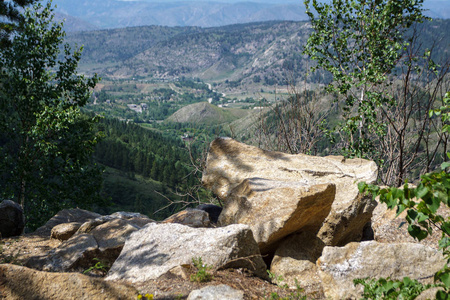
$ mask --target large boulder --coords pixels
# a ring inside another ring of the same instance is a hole
[[[445,262],[442,252],[429,247],[414,243],[408,243],[386,244],[372,241],[357,243],[351,243],[343,247],[325,247],[322,256],[317,260],[317,265],[322,284],[326,297],[332,299],[360,299],[364,288],[360,285],[354,287],[353,280],[359,278],[382,278],[401,279],[406,276],[412,279],[416,279],[430,283],[432,282],[434,274],[444,266]]]
[[[307,232],[302,232],[290,236],[281,242],[276,251],[270,267],[271,273],[275,275],[275,283],[282,286],[287,284],[291,289],[295,289],[298,285],[305,290],[308,295],[314,295],[319,297],[323,295],[323,291],[321,282],[316,265],[316,261],[320,257],[325,244],[314,234]],[[282,278],[281,282],[276,278]]]
[[[259,277],[267,278],[266,267],[260,255],[259,249],[248,226],[244,225],[234,225],[218,228],[194,228],[176,223],[162,224],[153,223],[146,226],[139,231],[132,234],[128,239],[120,255],[111,268],[108,274],[107,280],[126,280],[132,282],[144,282],[161,276],[180,266],[191,264],[193,258],[201,257],[203,262],[215,269],[224,268],[245,268],[253,272]]]
[[[9,200],[3,200],[0,204],[0,238],[10,237],[13,236],[18,236],[22,234],[25,226],[25,222],[23,210],[21,206],[17,203],[13,201]]]
[[[231,191],[225,203],[225,208],[218,219],[221,226],[232,224],[245,224],[249,225],[260,248],[262,255],[271,252],[279,240],[292,233],[302,230],[308,230],[315,233],[320,227],[330,211],[335,195],[335,184],[327,184],[309,185],[301,182],[268,180],[259,178],[246,179]]]
[[[300,183],[310,186],[321,184],[334,184],[336,188],[336,195],[329,214],[319,235],[324,241],[326,245],[341,245],[353,240],[358,240],[361,236],[364,225],[370,221],[371,213],[376,205],[371,198],[360,195],[357,186],[358,182],[363,181],[370,183],[375,182],[377,175],[377,167],[374,162],[362,159],[345,159],[340,156],[317,157],[301,154],[293,155],[263,150],[256,147],[243,144],[229,138],[218,138],[211,143],[205,171],[202,178],[204,186],[212,190],[224,203],[224,210],[221,215],[227,214],[228,200],[234,189],[247,179],[257,178],[269,180]]]
[[[91,277],[77,273],[51,273],[38,271],[15,265],[7,264],[0,264],[0,299],[18,300],[27,299],[43,299],[50,300],[73,299],[108,299],[121,300],[135,299],[138,294],[137,290],[131,286],[115,282],[106,282],[101,279]]]

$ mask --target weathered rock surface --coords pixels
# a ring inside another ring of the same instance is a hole
[[[329,184],[309,185],[301,182],[268,180],[259,178],[246,179],[230,192],[225,203],[225,208],[219,218],[219,224],[223,226],[231,224],[245,224],[249,225],[263,254],[270,252],[272,247],[281,239],[290,234],[303,229],[313,232],[317,232],[330,211],[335,195],[335,184]]]
[[[63,241],[67,240],[75,234],[82,224],[83,223],[75,222],[73,222],[69,223],[65,223],[57,225],[51,229],[51,238],[56,239]]]
[[[53,217],[44,225],[37,229],[34,233],[41,235],[46,235],[50,236],[52,228],[60,224],[73,222],[84,223],[91,220],[102,216],[100,214],[81,209],[64,209],[59,212]]]
[[[17,203],[13,201],[9,200],[3,200],[0,204],[0,237],[5,237],[18,236],[22,234],[25,226],[25,222],[23,210],[21,206]]]
[[[407,214],[406,210],[401,213],[397,218],[396,215],[396,210],[392,210],[388,209],[386,204],[382,203],[379,203],[373,213],[371,224],[374,235],[374,240],[383,243],[397,243],[404,242],[419,243],[431,247],[435,249],[439,249],[439,245],[438,243],[441,238],[441,231],[437,230],[434,230],[432,235],[421,241],[420,242],[414,239],[407,231],[408,223],[405,218]],[[450,208],[442,204],[436,213],[446,218],[450,218]]]
[[[107,280],[125,280],[133,282],[142,282],[160,277],[176,267],[192,263],[192,258],[201,257],[204,263],[214,268],[245,268],[253,272],[259,277],[267,278],[266,267],[260,255],[258,247],[248,226],[244,225],[234,225],[218,228],[194,228],[178,224],[149,224],[129,237],[120,255],[111,268],[108,274]]]
[[[354,183],[360,181],[375,182],[377,174],[377,168],[374,162],[361,159],[345,159],[340,156],[317,157],[301,154],[293,155],[272,151],[266,151],[253,146],[246,145],[229,138],[217,138],[211,143],[208,155],[206,169],[202,178],[203,185],[210,189],[222,199],[226,199],[232,190],[244,180],[248,178],[261,178],[282,181],[292,181],[317,184],[324,183],[335,183],[337,190],[336,199],[339,201],[350,202],[357,196],[358,191]]]
[[[372,278],[389,277],[393,279],[401,279],[406,276],[412,279],[416,279],[424,281],[431,282],[435,273],[442,268],[445,263],[442,253],[434,249],[418,244],[412,243],[385,244],[372,241],[357,243],[351,243],[343,247],[325,247],[322,256],[318,259],[317,265],[325,294],[326,297],[333,299],[360,299],[363,288],[360,284],[356,288],[353,283],[353,279],[372,277]]]
[[[341,245],[353,240],[357,240],[361,237],[363,227],[370,219],[372,211],[375,206],[370,197],[360,196],[356,184],[361,181],[372,183],[377,179],[377,167],[374,162],[361,159],[345,159],[340,156],[316,157],[302,154],[292,155],[277,152],[265,151],[258,148],[240,143],[229,138],[218,138],[211,143],[208,155],[206,169],[201,180],[205,187],[210,189],[224,201],[224,210],[221,215],[227,214],[227,201],[233,190],[246,179],[257,178],[268,180],[302,183],[309,186],[320,184],[336,184],[336,195],[330,212],[319,235],[327,245]]]
[[[198,290],[195,290],[190,293],[187,300],[207,300],[205,299],[212,300],[244,300],[244,295],[243,291],[236,290],[227,285],[222,284],[222,285],[211,286],[207,286]]]
[[[371,221],[373,211],[377,205],[377,202],[369,195],[356,194],[355,198],[351,202],[337,201],[333,202],[332,208],[330,213],[325,220],[317,236],[328,246],[343,246],[350,242],[361,241],[363,234],[364,226]]]
[[[19,266],[7,264],[0,264],[0,299],[19,300],[25,299],[34,300],[43,299],[50,300],[73,299],[88,299],[97,300],[110,299],[121,300],[135,299],[138,294],[137,290],[131,286],[115,282],[106,282],[103,280],[76,273],[51,273],[38,271]]]
[[[209,215],[206,211],[195,209],[187,209],[179,212],[169,217],[160,223],[176,223],[196,228],[203,227],[210,227],[211,224]]]
[[[95,264],[94,258],[100,260],[105,264],[112,264],[119,255],[128,236],[133,232],[137,231],[140,228],[131,224],[125,219],[114,217],[108,218],[102,217],[84,223],[76,233],[70,238],[44,256],[34,257],[29,260],[26,265],[39,270],[59,272],[70,271],[74,270],[79,271],[86,269]],[[85,232],[80,232],[81,228],[85,228]]]
[[[322,295],[323,293],[321,282],[316,265],[316,260],[320,257],[325,244],[314,234],[307,232],[303,232],[291,236],[285,239],[276,250],[275,254],[270,267],[271,273],[284,279],[280,282],[274,282],[279,285],[287,285],[295,290],[297,282],[302,289],[304,289],[307,294],[312,295]]]

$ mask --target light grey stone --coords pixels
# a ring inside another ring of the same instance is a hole
[[[125,280],[133,282],[143,282],[157,278],[178,266],[191,264],[193,258],[201,257],[203,262],[215,269],[224,268],[245,268],[253,272],[259,277],[267,278],[266,267],[260,255],[259,249],[254,239],[250,228],[246,225],[234,225],[218,228],[195,228],[174,223],[164,224],[150,223],[140,230],[131,234],[127,240],[121,254],[112,266],[106,280]]]
[[[207,286],[198,290],[195,290],[190,293],[187,300],[244,300],[244,292],[239,290],[234,289],[227,285],[222,284],[222,285],[211,286]]]
[[[332,299],[360,299],[363,289],[362,285],[354,286],[353,280],[359,278],[382,278],[401,279],[406,276],[427,283],[432,283],[434,274],[444,266],[445,262],[442,252],[420,244],[412,243],[407,243],[385,244],[372,241],[358,243],[351,243],[343,247],[325,247],[321,256],[317,262],[318,269],[324,291],[326,297]]]

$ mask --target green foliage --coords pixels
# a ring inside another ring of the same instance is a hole
[[[101,183],[101,170],[89,161],[100,135],[93,129],[99,117],[83,115],[79,108],[84,106],[90,97],[90,91],[98,81],[98,77],[86,78],[76,73],[77,65],[81,56],[81,48],[72,53],[69,47],[65,44],[61,60],[59,58],[64,36],[61,24],[53,23],[53,13],[49,2],[45,8],[38,4],[25,11],[23,17],[17,25],[18,33],[12,41],[10,47],[2,48],[0,54],[0,132],[0,197],[9,198],[18,202],[24,207],[28,228],[35,229],[62,208],[76,206],[89,209],[94,202],[101,204],[102,200],[99,194]]]
[[[379,121],[377,117],[377,108],[383,105],[391,105],[393,98],[381,88],[386,82],[388,77],[401,58],[401,52],[407,45],[404,35],[407,29],[417,22],[422,22],[425,18],[422,13],[422,6],[423,0],[402,0],[396,1],[374,0],[332,0],[330,4],[323,4],[315,0],[305,0],[305,5],[313,28],[313,32],[308,39],[304,52],[318,63],[311,70],[323,69],[332,74],[333,80],[327,87],[327,92],[343,96],[342,120],[333,131],[339,133],[345,142],[342,151],[348,156],[371,157],[377,150],[374,144],[373,134],[380,137],[385,134],[385,124]],[[311,12],[312,6],[317,13]]]
[[[379,196],[380,201],[386,204],[389,209],[396,209],[398,215],[406,210],[407,212],[406,219],[408,223],[408,233],[419,241],[424,239],[436,230],[441,231],[441,238],[439,242],[439,247],[443,252],[447,262],[443,268],[434,275],[435,285],[424,285],[407,277],[400,281],[393,281],[388,279],[370,280],[357,279],[353,282],[364,285],[364,299],[414,299],[424,290],[434,286],[442,288],[436,294],[436,299],[449,299],[450,289],[450,218],[445,218],[437,213],[441,205],[450,207],[450,173],[445,170],[450,166],[449,161],[442,163],[440,171],[425,174],[421,176],[421,180],[417,187],[410,187],[406,182],[402,189],[393,187],[383,188],[362,182],[358,184],[359,192],[364,193],[370,192],[374,198]],[[443,134],[450,134],[450,92],[446,92],[442,106],[429,112],[430,116],[440,116],[443,125],[441,130]],[[446,154],[450,161],[450,153]]]
[[[377,280],[375,279],[354,279],[355,286],[356,285],[360,284],[364,286],[364,291],[361,299],[374,299],[372,300],[384,299],[388,300],[390,299],[394,300],[399,299],[406,299],[410,300],[414,299],[418,296],[425,290],[431,287],[433,285],[424,285],[416,280],[412,280],[406,276],[403,280],[390,280],[390,278],[385,279],[383,278]]]
[[[297,280],[295,280],[296,286],[296,290],[292,292],[291,292],[286,296],[281,296],[276,292],[271,292],[269,296],[264,298],[267,300],[305,300],[308,298],[307,297],[304,293],[304,289],[300,287],[300,286]],[[269,277],[273,280],[281,281],[283,280],[281,276],[277,276],[268,270]],[[289,288],[288,287],[287,284],[281,287],[285,289]]]
[[[441,205],[450,207],[450,173],[445,171],[450,165],[448,161],[441,164],[441,171],[434,172],[425,174],[421,176],[421,180],[417,187],[410,187],[406,182],[402,189],[393,187],[387,188],[380,188],[375,185],[369,185],[363,182],[358,185],[360,192],[368,192],[372,193],[373,197],[379,196],[381,202],[385,203],[390,209],[396,208],[398,215],[406,210],[407,214],[406,219],[408,223],[408,231],[410,235],[420,241],[424,239],[436,230],[440,231],[442,236],[439,242],[439,246],[447,260],[446,265],[439,271],[435,274],[434,278],[437,285],[443,289],[436,294],[436,299],[447,299],[450,292],[450,218],[446,218],[438,214],[438,210]],[[443,101],[444,105],[437,109],[430,111],[430,115],[436,114],[441,117],[443,124],[442,133],[450,133],[450,93],[446,93],[446,97]],[[390,286],[394,284],[392,281],[380,281],[376,284],[373,282],[365,285],[374,293],[377,291],[390,291]],[[418,284],[405,278],[402,284],[396,282],[396,288],[412,289],[419,288]],[[450,159],[450,153],[447,153],[448,158]]]
[[[284,280],[283,276],[279,275],[278,276],[270,271],[271,270],[267,270],[268,275],[272,283],[276,283],[276,284],[280,285],[283,280],[284,282]],[[283,288],[288,288],[288,285],[286,284],[280,286]]]
[[[13,0],[9,1],[0,1],[0,15],[2,19],[0,23],[0,48],[10,46],[10,35],[17,29],[16,22],[23,20],[23,15],[19,13],[21,9],[38,1],[39,0]]]
[[[110,268],[106,263],[97,258],[93,258],[93,261],[96,261],[95,265],[92,266],[87,269],[82,273],[84,274],[88,274],[92,272],[93,271],[98,271],[104,276],[106,275]]]
[[[196,274],[191,274],[190,279],[191,281],[196,282],[207,282],[212,280],[212,274],[208,272],[211,268],[211,267],[203,263],[201,257],[197,257],[199,258],[192,258],[192,261],[194,266],[197,270]]]

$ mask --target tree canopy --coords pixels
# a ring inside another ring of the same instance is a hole
[[[0,49],[0,135],[0,197],[16,200],[24,207],[29,227],[33,228],[50,217],[61,208],[77,206],[88,208],[93,202],[100,201],[101,171],[89,161],[99,137],[95,127],[98,117],[84,115],[79,109],[87,103],[92,89],[98,81],[97,75],[89,79],[77,74],[77,66],[81,56],[81,48],[72,53],[69,45],[64,45],[64,53],[60,55],[60,47],[63,43],[64,34],[61,24],[53,23],[53,13],[50,2],[44,7],[38,3],[31,9],[26,10],[17,25],[18,32],[11,41],[11,46]]]
[[[16,28],[16,22],[22,20],[23,16],[20,12],[19,8],[23,8],[34,3],[39,0],[12,0],[8,1],[0,1],[0,16],[7,21],[0,21],[0,41],[2,48],[5,44],[9,44],[9,40],[10,35]]]

